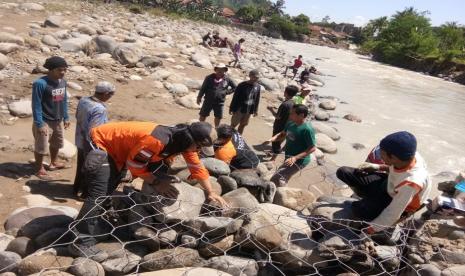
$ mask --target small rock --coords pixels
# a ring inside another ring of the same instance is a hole
[[[200,109],[201,107],[201,106],[197,104],[197,97],[195,94],[191,93],[176,99],[176,103],[180,104],[180,105],[185,107],[189,109]]]
[[[18,45],[24,45],[25,40],[21,37],[7,32],[0,32],[0,43],[14,43]]]
[[[273,203],[279,205],[298,211],[302,210],[315,201],[315,196],[309,191],[295,188],[283,187],[278,187],[275,195]]]
[[[2,233],[0,233],[0,252],[6,250],[10,242],[14,240],[16,238],[12,236]],[[8,250],[6,251],[10,251],[12,250]]]
[[[122,43],[117,46],[116,47],[113,52],[113,57],[122,64],[124,65],[128,65],[133,66],[142,58],[143,53],[141,49],[136,44],[130,43]]]
[[[68,68],[69,71],[77,73],[81,73],[85,74],[89,72],[89,71],[85,66],[75,65],[76,66],[72,66]]]
[[[234,246],[234,236],[230,235],[218,241],[210,240],[207,242],[202,242],[204,240],[201,240],[199,251],[200,255],[205,258],[209,258],[211,257],[225,255],[226,252]]]
[[[9,104],[8,103],[8,108],[9,110],[11,115],[16,116],[22,118],[31,117],[32,115],[32,102],[29,100],[22,100],[20,101],[16,101]]]
[[[139,263],[142,258],[139,256],[124,249],[124,252],[119,256],[112,258],[111,256],[101,264],[103,268],[108,274],[113,275],[126,275],[134,269]]]
[[[335,110],[337,105],[336,101],[332,100],[325,100],[320,102],[319,107],[325,110]]]
[[[229,274],[236,275],[253,276],[258,275],[258,265],[256,261],[252,259],[248,259],[240,257],[230,256],[221,256],[217,257],[213,257],[206,262],[205,266],[229,273]]]
[[[322,133],[317,133],[316,136],[316,147],[325,153],[336,153],[337,151],[337,146],[335,142],[329,137],[326,134]]]
[[[138,81],[142,80],[142,77],[141,77],[137,75],[131,75],[130,74],[129,79],[134,81]]]
[[[213,65],[212,65],[209,57],[205,55],[200,53],[196,53],[191,56],[191,60],[193,61],[196,66],[201,67],[207,69],[213,69]]]
[[[328,121],[330,118],[330,114],[326,112],[321,111],[317,111],[314,116],[315,116],[315,119],[319,121]]]
[[[367,148],[364,146],[366,145],[364,145],[360,143],[353,143],[352,146],[354,149],[359,150]]]
[[[224,194],[237,189],[238,187],[236,180],[231,177],[226,175],[221,175],[223,176],[218,177],[217,181],[221,186],[223,194]]]
[[[193,249],[197,248],[199,242],[199,238],[197,238],[194,236],[187,234],[185,234],[181,236],[180,242],[181,246],[188,248],[192,248]]]
[[[171,93],[177,96],[180,96],[185,95],[190,92],[189,91],[188,88],[184,84],[178,83],[170,84],[166,83],[165,86]]]
[[[50,15],[44,22],[44,27],[49,27],[58,28],[62,26],[63,18],[62,16],[56,15]]]
[[[43,43],[49,46],[56,47],[58,47],[60,45],[58,41],[51,35],[44,35],[41,40],[42,42]]]
[[[44,269],[54,268],[58,268],[62,270],[66,270],[73,262],[73,258],[69,257],[57,256],[48,252],[40,255],[32,255],[27,257],[20,262],[18,266],[18,272],[22,275],[28,275],[41,272]]]
[[[72,143],[66,139],[64,139],[64,145],[63,147],[59,149],[59,157],[64,159],[69,160],[73,158],[73,157],[77,155],[77,147]]]
[[[97,31],[93,28],[91,26],[85,25],[78,25],[78,31],[81,33],[92,36],[97,34]]]
[[[105,276],[105,272],[101,264],[90,259],[86,258],[79,257],[74,260],[71,267],[69,268],[69,272],[72,274],[76,276]]]
[[[67,87],[68,87],[74,90],[78,91],[82,91],[83,89],[80,85],[74,82],[72,82],[68,81],[67,83]]]
[[[450,276],[465,275],[465,265],[459,265],[461,266],[456,266],[450,267],[442,271],[441,276]]]
[[[228,175],[231,171],[229,165],[223,161],[215,158],[202,158],[201,160],[206,169],[210,172],[209,173],[215,176]]]
[[[154,271],[162,269],[179,268],[188,266],[192,266],[200,261],[200,257],[198,251],[188,248],[179,247],[172,249],[163,249],[158,251],[154,253],[149,254],[143,257],[141,264],[143,268],[149,271]]]
[[[79,52],[84,50],[87,46],[91,40],[91,37],[86,35],[80,35],[79,37],[75,37],[62,41],[61,45],[60,47],[62,51],[67,52]]]
[[[423,264],[418,267],[418,274],[422,276],[441,276],[441,270],[436,266],[432,264]]]
[[[41,11],[45,10],[44,6],[41,5],[37,3],[23,3],[19,5],[20,9],[27,11]]]
[[[18,254],[23,258],[31,254],[36,250],[34,242],[29,238],[25,237],[17,237],[9,243],[7,249],[6,247],[6,251],[9,251],[14,252]]]
[[[348,114],[343,117],[343,118],[347,120],[360,123],[361,122],[363,121],[357,116],[352,114]]]
[[[145,65],[145,67],[153,68],[158,67],[163,65],[163,61],[157,57],[145,56],[140,61],[141,63]]]
[[[8,57],[1,53],[0,54],[0,70],[4,69],[7,65],[8,65],[9,61]]]
[[[313,121],[311,124],[312,128],[314,129],[316,133],[322,133],[326,135],[332,139],[332,140],[336,141],[340,139],[340,136],[338,132],[333,128],[324,123],[318,122]]]
[[[14,43],[13,43],[4,42],[0,43],[0,54],[4,54],[5,55],[16,51],[20,49],[20,46],[18,44]]]
[[[2,251],[4,252],[0,252],[0,270],[3,272],[15,271],[15,270],[20,263],[21,261],[21,256],[16,253],[7,251]]]
[[[194,233],[200,236],[204,235],[207,237],[223,237],[227,235],[235,233],[242,225],[243,221],[239,219],[235,219],[227,217],[198,217],[184,222],[183,221],[183,225],[187,226]]]

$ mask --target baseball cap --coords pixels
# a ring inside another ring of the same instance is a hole
[[[95,93],[100,93],[105,94],[110,93],[114,93],[116,89],[114,85],[111,83],[107,81],[102,81],[98,82],[95,88]]]

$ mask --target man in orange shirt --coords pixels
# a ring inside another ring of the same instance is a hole
[[[212,146],[212,139],[210,135],[212,128],[210,124],[203,122],[194,123],[190,125],[180,124],[172,127],[160,125],[150,122],[114,122],[93,128],[90,135],[90,151],[87,155],[83,170],[88,186],[88,195],[77,217],[80,221],[75,225],[78,233],[78,242],[69,246],[70,254],[77,256],[91,256],[96,261],[102,261],[108,256],[95,247],[96,241],[95,237],[108,232],[109,224],[99,216],[105,211],[100,206],[96,206],[97,199],[111,194],[117,187],[121,178],[121,170],[125,167],[129,170],[134,178],[139,177],[145,181],[153,184],[155,189],[162,195],[169,197],[176,197],[178,191],[169,184],[178,180],[174,177],[166,174],[167,169],[176,155],[182,154],[191,173],[191,177],[198,180],[207,193],[209,200],[218,202],[223,206],[227,205],[224,199],[213,191],[209,179],[209,173],[199,159],[198,150],[202,147]]]

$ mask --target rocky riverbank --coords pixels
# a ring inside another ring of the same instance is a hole
[[[208,50],[198,45],[202,34],[214,29],[234,40],[242,36],[246,39],[244,58],[238,69],[230,69],[230,76],[237,81],[245,80],[248,70],[258,68],[261,73],[261,83],[265,90],[258,118],[254,118],[244,134],[251,146],[270,138],[273,119],[266,109],[266,105],[278,105],[285,85],[294,83],[281,75],[282,70],[293,57],[277,49],[275,40],[244,31],[184,20],[175,20],[148,14],[133,14],[118,5],[94,5],[83,2],[45,1],[41,3],[0,2],[0,116],[2,124],[0,142],[1,184],[0,219],[4,222],[4,234],[0,234],[0,272],[28,275],[39,273],[50,275],[123,275],[136,272],[165,273],[180,275],[186,271],[207,275],[283,275],[316,273],[327,275],[376,274],[401,272],[407,274],[421,269],[447,275],[463,269],[465,262],[461,252],[464,244],[463,226],[457,226],[457,221],[446,218],[425,221],[413,240],[405,241],[405,232],[386,241],[376,241],[362,236],[350,220],[350,190],[333,185],[334,165],[324,159],[325,154],[335,154],[341,134],[327,122],[341,102],[333,98],[319,98],[317,92],[312,103],[312,125],[317,130],[318,151],[311,165],[291,180],[290,188],[275,188],[268,179],[280,163],[262,163],[257,170],[233,172],[223,163],[212,160],[203,160],[211,173],[215,189],[231,203],[233,209],[221,210],[208,204],[202,191],[196,183],[189,182],[185,163],[179,161],[171,172],[184,181],[175,185],[180,193],[177,201],[160,198],[146,184],[134,182],[114,196],[114,209],[105,216],[113,225],[110,239],[98,244],[108,254],[107,258],[99,262],[70,256],[67,247],[75,238],[68,228],[81,203],[70,197],[74,170],[65,170],[54,175],[58,181],[45,182],[35,179],[28,161],[32,156],[30,93],[32,81],[45,72],[41,66],[46,58],[55,54],[65,57],[71,66],[67,74],[70,97],[70,111],[73,115],[78,99],[89,94],[98,80],[108,80],[116,84],[117,91],[109,106],[111,120],[152,120],[164,124],[184,122],[197,118],[199,106],[195,103],[196,95],[204,77],[211,72],[214,63],[229,61],[232,57],[228,49]],[[76,148],[68,141],[61,153],[61,158],[73,160]],[[355,124],[363,119],[348,113],[345,118]],[[65,136],[72,142],[73,133],[68,131]]]

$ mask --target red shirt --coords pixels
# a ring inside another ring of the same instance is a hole
[[[293,67],[296,68],[297,68],[301,67],[303,63],[302,64],[302,60],[298,59],[295,59]]]

